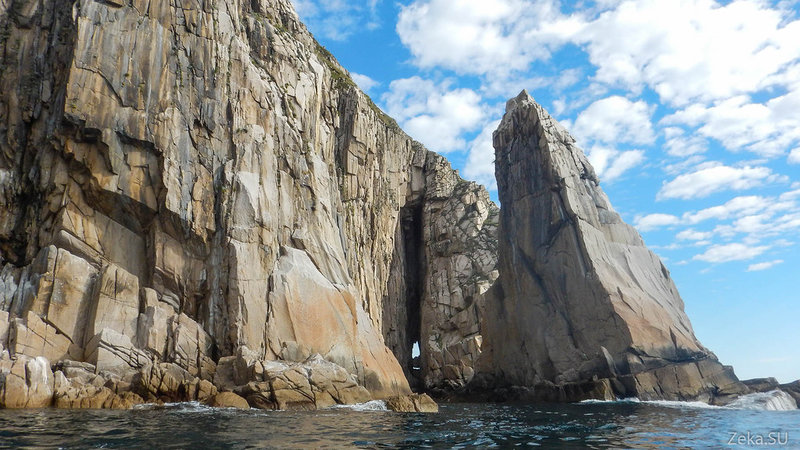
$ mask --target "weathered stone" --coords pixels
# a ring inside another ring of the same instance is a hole
[[[15,8],[29,12],[8,23],[3,35],[16,44],[3,55],[13,69],[0,73],[0,229],[0,309],[15,318],[34,312],[71,341],[70,358],[102,362],[100,341],[104,328],[118,332],[150,357],[175,362],[201,378],[213,376],[213,357],[233,355],[244,344],[264,358],[304,359],[317,352],[346,369],[379,397],[411,392],[405,374],[413,341],[431,341],[420,333],[421,311],[408,306],[406,288],[421,279],[390,289],[390,278],[405,272],[393,268],[404,211],[426,209],[415,227],[435,229],[437,262],[422,270],[435,274],[418,305],[438,311],[425,317],[444,344],[429,351],[436,354],[480,334],[476,312],[492,261],[468,248],[490,234],[492,209],[485,191],[460,179],[444,160],[411,140],[356,87],[345,70],[308,34],[288,0],[223,1],[192,10],[176,5],[147,6],[135,2],[49,1],[20,0]],[[384,317],[402,309],[410,312],[400,327],[402,365],[385,345]],[[462,383],[478,349],[458,356]],[[137,366],[140,354],[126,349],[120,359]],[[426,249],[423,233],[418,233],[413,248]],[[325,320],[326,327],[316,326],[307,319]],[[481,272],[470,279],[469,269]]]
[[[87,331],[90,338],[101,333],[105,329],[110,329],[128,337],[131,341],[135,342],[136,338],[140,302],[139,291],[139,279],[116,265],[112,264],[105,267],[98,279],[88,325]]]
[[[244,409],[250,409],[248,402],[240,396],[232,392],[221,392],[210,398],[207,405],[214,407]]]
[[[212,379],[217,366],[210,356],[212,354],[213,340],[203,329],[199,324],[184,314],[171,317],[169,324],[169,337],[167,352],[167,359],[184,368],[193,376],[198,376],[204,379]]]
[[[247,373],[250,378],[235,388],[236,393],[247,400],[251,407],[262,409],[300,410],[311,410],[329,407],[338,404],[351,404],[367,402],[372,399],[369,391],[358,383],[355,377],[342,367],[324,359],[317,353],[301,363],[290,363],[278,361],[261,361],[247,360],[240,354],[237,363],[224,362],[223,371],[234,370],[227,368],[236,365],[241,366],[236,368],[238,381],[243,381],[241,374]],[[242,368],[242,364],[247,364],[247,368]]]
[[[18,318],[12,321],[8,336],[9,348],[13,355],[23,355],[33,358],[41,356],[51,361],[58,361],[65,358],[70,359],[82,359],[83,351],[75,345],[65,336],[57,331],[57,329],[44,322],[38,315],[29,310],[24,319]]]
[[[152,401],[176,402],[189,401],[206,401],[218,393],[217,389],[211,382],[197,378],[181,367],[172,363],[160,363],[143,366],[132,379],[131,390],[147,400]]]
[[[9,318],[9,314],[4,311],[0,311],[0,352],[3,352],[8,346],[8,334],[10,326]]]
[[[403,396],[393,397],[385,400],[387,407],[391,410],[396,412],[413,413],[439,413],[439,406],[434,402],[432,398],[426,394],[411,394]]]
[[[153,304],[152,300],[146,300],[147,304],[143,313],[139,315],[137,332],[138,340],[138,345],[140,348],[150,352],[157,358],[164,358],[167,354],[167,345],[169,341],[170,331],[169,327],[170,319],[173,316],[171,308],[157,301]],[[148,289],[147,294],[156,292]]]
[[[746,380],[742,380],[742,383],[749,388],[752,392],[766,392],[773,391],[780,388],[780,383],[774,378],[761,378]]]
[[[96,366],[96,370],[125,371],[132,369],[138,369],[146,365],[152,361],[149,355],[138,349],[133,344],[129,336],[107,328],[102,330],[88,341],[86,348],[86,360]]]
[[[780,385],[780,389],[788,394],[793,397],[800,407],[800,380],[794,382],[786,384]]]
[[[130,409],[135,405],[144,403],[143,399],[135,393],[129,392],[123,392],[117,393],[108,387],[85,383],[80,379],[66,377],[61,371],[56,371],[55,376],[54,401],[53,406],[64,409]]]
[[[54,378],[48,359],[42,357],[30,358],[26,356],[20,356],[13,360],[0,360],[0,409],[39,408],[50,406],[53,400]]]
[[[622,221],[607,199],[592,168],[572,137],[525,92],[508,102],[505,116],[494,136],[499,197],[503,207],[500,220],[499,279],[488,296],[481,369],[499,385],[535,386],[545,380],[560,385],[585,382],[598,378],[619,377],[619,396],[636,396],[640,398],[708,401],[748,391],[695,337],[676,287],[658,257],[647,249],[636,231]]]

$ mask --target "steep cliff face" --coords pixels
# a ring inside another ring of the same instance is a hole
[[[167,360],[204,379],[211,379],[219,359],[246,348],[253,359],[303,361],[317,353],[351,373],[377,397],[408,392],[412,343],[423,340],[422,378],[437,386],[448,377],[462,384],[480,350],[476,297],[496,278],[493,246],[497,211],[482,188],[461,180],[442,158],[417,145],[356,88],[346,72],[304,28],[288,0],[203,0],[175,1],[15,0],[0,2],[0,293],[0,329],[10,328],[0,342],[10,355],[88,361],[100,369],[137,368]]]
[[[621,220],[599,186],[595,172],[571,136],[526,93],[508,102],[505,116],[494,136],[497,178],[501,205],[499,256],[500,279],[491,291],[485,323],[486,370],[497,378],[494,383],[521,386],[581,384],[560,391],[566,398],[632,396],[643,398],[692,399],[710,400],[726,393],[732,394],[743,388],[728,367],[724,368],[695,337],[677,289],[659,258],[646,248],[637,232]]]

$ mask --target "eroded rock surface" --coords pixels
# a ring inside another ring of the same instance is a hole
[[[636,231],[622,221],[607,199],[592,168],[572,137],[525,92],[508,102],[506,114],[494,137],[498,186],[501,205],[499,256],[500,276],[487,301],[483,368],[495,385],[539,387],[543,397],[555,388],[562,400],[579,399],[589,392],[605,396],[610,386],[616,396],[655,399],[725,401],[727,396],[748,391],[728,368],[723,366],[695,337],[677,289],[659,258],[647,249]],[[600,379],[600,389],[580,385]]]
[[[288,0],[180,2],[65,0],[0,2],[0,315],[0,344],[12,359],[45,357],[52,363],[68,360],[90,362],[97,370],[123,374],[151,368],[156,380],[163,364],[171,364],[200,380],[213,380],[217,361],[246,345],[262,360],[304,361],[316,353],[341,366],[377,398],[410,393],[411,346],[419,340],[423,354],[419,377],[428,385],[459,385],[470,379],[480,347],[480,295],[496,277],[493,247],[497,210],[481,187],[461,180],[444,160],[410,139],[357,88],[347,73],[304,27]],[[87,389],[61,381],[60,405],[81,405],[76,392],[85,392],[90,406],[121,404],[101,387]],[[143,397],[173,395],[145,390]]]

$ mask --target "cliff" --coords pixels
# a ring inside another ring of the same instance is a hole
[[[697,340],[677,290],[665,267],[656,255],[647,249],[637,231],[623,222],[600,187],[595,172],[570,134],[525,92],[508,102],[505,115],[494,137],[498,186],[501,204],[499,255],[499,278],[489,295],[485,320],[485,350],[482,365],[493,386],[521,386],[533,388],[533,397],[556,400],[579,400],[587,398],[637,397],[644,399],[698,400],[723,402],[734,395],[747,392],[729,367],[722,366],[714,355]]]
[[[497,209],[483,188],[460,179],[445,160],[410,139],[355,86],[348,74],[302,25],[288,0],[218,1],[17,0],[0,2],[0,302],[0,374],[28,386],[50,384],[61,375],[116,372],[126,384],[134,371],[147,381],[169,375],[178,384],[213,380],[219,370],[239,367],[238,382],[273,382],[295,368],[263,372],[267,361],[306,362],[306,372],[318,355],[339,367],[377,398],[410,392],[413,343],[422,342],[421,380],[430,385],[463,385],[481,348],[477,298],[495,280]],[[27,368],[49,363],[56,372],[30,379]]]
[[[565,130],[525,93],[511,100],[494,140],[501,211],[482,186],[463,180],[445,159],[412,140],[353,83],[347,72],[305,29],[288,0],[193,0],[156,2],[141,0],[0,0],[0,407],[123,408],[146,401],[201,400],[213,405],[281,409],[311,409],[410,394],[411,390],[489,392],[495,397],[556,401],[625,397],[723,402],[749,390],[697,340],[669,272],[611,206],[585,156]],[[397,408],[419,411],[436,409],[424,396],[390,400]],[[418,361],[411,350],[418,342],[421,354]]]

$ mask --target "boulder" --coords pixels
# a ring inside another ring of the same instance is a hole
[[[302,363],[292,363],[277,361],[253,361],[249,371],[251,379],[247,384],[236,387],[235,392],[247,400],[251,407],[262,409],[297,410],[312,410],[329,407],[338,404],[353,404],[366,402],[372,399],[368,390],[357,383],[356,379],[340,366],[326,360],[316,353]]]
[[[130,409],[136,405],[144,403],[143,399],[137,394],[128,391],[117,393],[109,387],[83,382],[81,378],[68,379],[62,371],[56,371],[55,378],[54,407],[64,409]]]
[[[243,409],[250,409],[248,402],[240,396],[232,392],[221,392],[208,399],[208,405],[213,407]]]
[[[749,388],[752,392],[767,392],[776,390],[780,388],[780,384],[775,378],[769,377],[771,378],[760,378],[747,380],[743,380],[742,383]]]
[[[199,324],[183,313],[172,317],[169,321],[169,337],[167,351],[167,360],[173,362],[188,371],[191,375],[205,379],[212,379],[217,366],[211,358],[214,341]]]
[[[383,400],[386,402],[387,408],[395,412],[414,413],[439,413],[439,407],[431,397],[426,394],[409,394],[411,395],[399,396],[390,398]]]
[[[107,328],[105,328],[89,340],[86,346],[86,360],[96,366],[96,371],[106,370],[127,372],[131,369],[138,369],[150,363],[152,359],[149,355],[135,347],[129,336]]]
[[[44,322],[40,316],[29,310],[24,319],[20,318],[13,319],[8,334],[9,350],[12,355],[23,355],[33,358],[41,356],[51,361],[58,361],[65,358],[70,359],[83,359],[83,350],[72,343],[72,341],[48,323]]]
[[[0,409],[39,408],[51,406],[53,401],[54,385],[54,376],[50,368],[49,361],[43,357],[32,358],[25,356],[19,356],[14,360],[0,360]]]
[[[206,401],[218,393],[217,388],[209,381],[192,376],[188,371],[173,363],[160,363],[158,364],[149,364],[141,368],[132,380],[131,390],[148,401],[176,402],[195,401]]]

